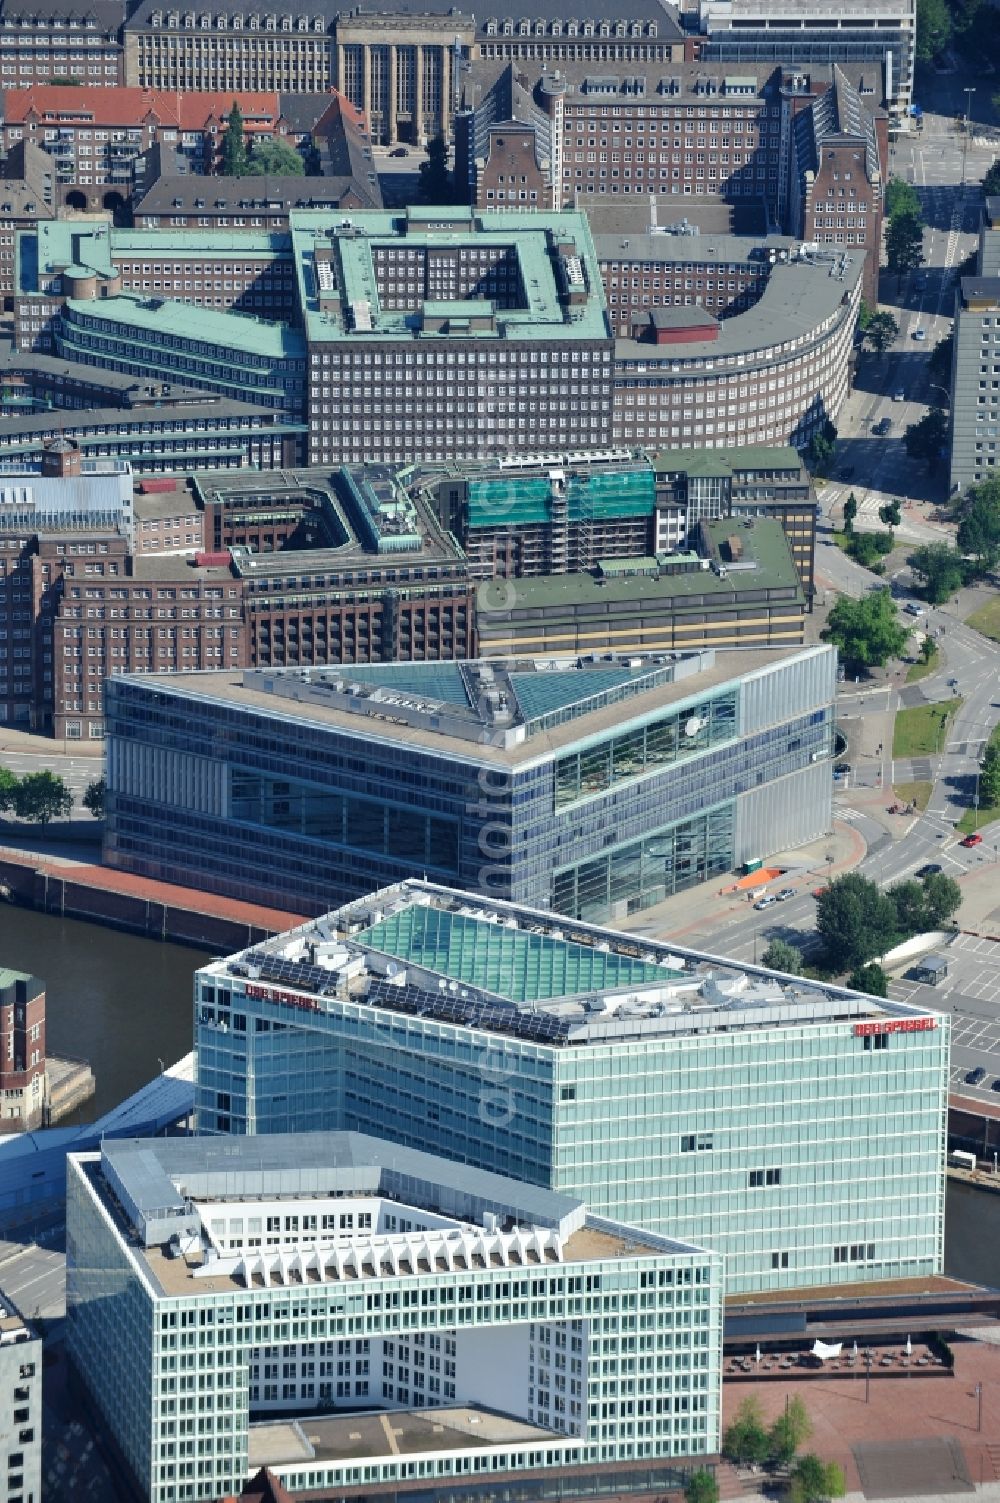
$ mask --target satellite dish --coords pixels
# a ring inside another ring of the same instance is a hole
[[[684,728],[685,735],[689,737],[693,737],[697,735],[705,723],[704,719],[696,715],[692,715],[686,722]]]

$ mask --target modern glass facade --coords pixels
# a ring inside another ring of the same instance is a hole
[[[369,1139],[352,1137],[343,1187],[328,1170],[323,1191],[295,1201],[298,1185],[320,1186],[331,1139],[283,1139],[271,1156],[285,1154],[287,1166],[271,1173],[254,1148],[232,1146],[223,1165],[215,1147],[196,1142],[183,1145],[183,1196],[171,1221],[162,1206],[135,1211],[121,1154],[72,1156],[67,1164],[67,1338],[73,1362],[124,1455],[142,1494],[152,1503],[183,1503],[235,1494],[259,1463],[254,1421],[268,1420],[269,1463],[294,1495],[345,1487],[366,1495],[423,1479],[455,1488],[510,1474],[536,1479],[547,1471],[713,1456],[719,1446],[722,1260],[715,1254],[592,1217],[579,1202],[553,1196],[558,1214],[530,1227],[516,1208],[539,1206],[539,1193],[490,1175],[476,1194],[473,1175],[421,1153],[392,1149],[392,1191],[367,1192]],[[202,1278],[184,1257],[169,1256],[170,1227],[182,1223],[203,1248],[211,1248],[214,1269]],[[140,1175],[159,1184],[160,1142],[124,1144],[125,1154],[146,1160]],[[483,1408],[481,1443],[468,1428]],[[217,1153],[215,1174],[197,1159]],[[496,1186],[507,1186],[511,1197],[500,1204]],[[491,1230],[492,1219],[516,1230]]]
[[[710,959],[602,929],[570,930],[552,945],[540,935],[535,911],[505,907],[479,918],[458,909],[465,895],[455,893],[456,911],[441,919],[420,903],[347,931],[354,953],[375,951],[394,978],[357,997],[329,989],[310,1007],[222,965],[209,966],[195,978],[196,1110],[202,1131],[240,1135],[347,1129],[373,1133],[586,1199],[599,1213],[712,1247],[725,1255],[727,1293],[747,1293],[932,1275],[942,1269],[945,1137],[950,1019],[906,1014],[835,989],[828,995],[803,982],[786,991],[763,972],[764,1000],[752,1014],[760,972],[738,979]],[[609,993],[630,1004],[601,1037],[545,1037],[571,1014],[600,1018]],[[651,988],[657,998],[646,1014],[638,999]],[[553,915],[549,923],[562,934],[569,923]]]
[[[415,734],[388,709],[378,718],[320,713],[276,695],[272,705],[215,675],[115,678],[107,684],[108,807],[106,859],[118,868],[302,913],[318,913],[404,877],[428,874],[451,885],[594,919],[619,917],[728,870],[743,859],[802,843],[829,829],[835,654],[823,647],[753,660],[740,678],[735,654],[731,679],[719,668],[642,688],[620,668],[508,674],[509,692],[525,705],[526,735],[508,751],[441,733]],[[404,693],[419,695],[422,663],[411,665]],[[763,818],[760,800],[779,790]],[[424,696],[436,693],[430,670]],[[569,687],[581,704],[565,703]]]

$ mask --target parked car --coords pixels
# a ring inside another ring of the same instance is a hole
[[[991,1084],[991,1089],[994,1091],[1000,1092],[1000,1078],[995,1078]]]
[[[409,149],[404,146],[400,146],[388,152],[391,158],[401,158],[409,156]]]
[[[916,341],[922,341],[926,340],[926,332],[923,328],[919,328],[913,331],[913,339]]]
[[[893,394],[892,400],[895,402],[902,402],[906,400],[905,391],[902,389],[897,389]]]
[[[790,888],[783,888],[775,896],[775,901],[784,901],[794,897],[796,895],[794,889]]]
[[[938,863],[926,863],[916,870],[915,876],[921,879],[932,875],[941,873],[943,867]]]
[[[885,436],[891,431],[892,425],[891,418],[884,417],[874,424],[871,431],[875,436]]]
[[[965,1077],[965,1083],[972,1085],[977,1085],[985,1078],[986,1072],[985,1068],[981,1067],[977,1067],[967,1073]]]
[[[756,910],[764,910],[777,901],[776,895],[765,894],[753,905]]]
[[[836,776],[840,776],[849,774],[851,770],[851,765],[845,762],[835,764],[834,769],[834,773]]]
[[[969,834],[961,840],[960,844],[966,848],[972,848],[982,843],[983,836],[978,832],[974,832]]]

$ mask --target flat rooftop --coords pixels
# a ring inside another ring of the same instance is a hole
[[[249,1427],[249,1467],[288,1465],[314,1460],[319,1462],[412,1455],[449,1450],[525,1444],[580,1444],[573,1438],[481,1407],[463,1405],[437,1409],[393,1410],[268,1420]]]
[[[281,1006],[286,992],[302,996],[298,1018],[307,1027],[310,1015],[370,1007],[490,1034],[499,1033],[551,1048],[627,1043],[664,1037],[789,1026],[847,1024],[858,1034],[934,1032],[941,1026],[935,1012],[653,940],[508,903],[488,901],[419,880],[397,884],[224,960],[213,962],[199,971],[201,981],[243,979],[253,998]]]
[[[292,210],[290,224],[300,303],[310,344],[432,339],[610,339],[603,289],[588,221],[582,212],[518,213],[413,206],[404,212]],[[378,269],[380,257],[419,258],[464,251],[492,252],[516,262],[520,287],[513,305],[483,297],[458,297],[445,301],[415,296],[405,307],[387,306]],[[424,316],[446,325],[424,329]]]
[[[234,561],[237,573],[259,592],[285,590],[287,580],[362,565],[377,567],[390,562],[395,568],[447,563],[465,568],[464,555],[418,491],[403,486],[389,467],[373,464],[337,470],[316,467],[263,473],[210,471],[195,478],[196,489],[206,504],[217,503],[235,512],[250,513],[297,506],[314,513],[324,534],[319,546],[258,553],[238,548]]]
[[[775,264],[758,301],[747,311],[721,320],[717,338],[667,347],[619,337],[615,342],[616,361],[628,370],[633,362],[646,365],[651,371],[665,365],[686,369],[707,360],[718,362],[734,355],[762,355],[794,340],[813,338],[818,327],[834,316],[850,296],[861,277],[864,265],[864,250],[822,246],[816,255]],[[659,252],[658,259],[670,259]]]
[[[92,1191],[115,1221],[120,1238],[129,1245],[153,1293],[165,1297],[194,1296],[237,1289],[343,1285],[367,1280],[635,1258],[700,1252],[691,1245],[590,1215],[582,1200],[358,1133],[336,1132],[280,1135],[246,1139],[122,1139],[103,1142],[100,1151],[80,1155],[78,1162]],[[266,1218],[267,1237],[253,1236],[253,1218]]]
[[[588,736],[622,730],[675,705],[679,706],[798,658],[833,653],[828,645],[750,651],[675,653],[562,660],[509,659],[360,665],[333,668],[243,670],[123,676],[145,690],[192,702],[238,706],[250,713],[289,723],[319,724],[358,736],[475,762],[520,767],[563,751]],[[715,578],[710,571],[697,571],[699,581]]]

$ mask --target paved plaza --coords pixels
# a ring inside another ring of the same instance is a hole
[[[763,1382],[728,1381],[723,1384],[723,1425],[728,1425],[748,1393],[757,1396],[767,1425],[779,1416],[790,1397],[801,1397],[814,1428],[805,1448],[844,1468],[848,1498],[944,1498],[974,1491],[985,1499],[1000,1500],[1000,1346],[991,1341],[956,1337],[951,1342],[955,1355],[955,1375],[947,1379],[916,1368],[905,1378],[872,1376],[867,1403],[865,1375],[861,1369],[817,1379],[769,1375]],[[981,1430],[978,1385],[982,1385]]]

